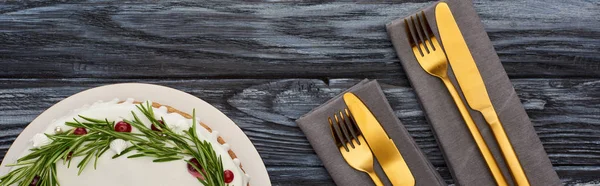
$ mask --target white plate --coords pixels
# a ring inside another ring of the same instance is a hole
[[[136,100],[147,100],[171,106],[179,110],[185,111],[194,109],[203,111],[196,113],[198,117],[203,118],[202,121],[208,124],[210,128],[220,132],[220,136],[229,144],[240,160],[245,171],[251,176],[250,185],[257,186],[271,186],[270,180],[264,164],[257,151],[249,139],[235,123],[225,115],[214,107],[206,102],[190,94],[174,89],[157,85],[134,83],[123,83],[110,85],[94,88],[78,93],[63,100],[46,110],[30,123],[17,138],[8,151],[0,167],[0,176],[9,173],[10,167],[5,167],[6,164],[15,162],[27,149],[29,141],[34,135],[46,129],[52,120],[59,118],[86,104],[91,104],[99,100],[107,101],[117,98],[124,100],[128,98],[133,98]]]

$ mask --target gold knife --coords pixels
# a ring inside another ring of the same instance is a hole
[[[415,180],[412,174],[394,142],[390,139],[385,131],[375,117],[362,101],[353,93],[344,93],[343,98],[355,121],[362,133],[365,139],[391,183],[396,186],[415,186]]]
[[[522,186],[530,185],[517,156],[501,123],[488,95],[486,88],[479,71],[460,30],[447,3],[442,2],[436,5],[435,13],[441,41],[453,71],[460,87],[469,106],[474,110],[481,112],[486,121],[489,125],[499,145],[505,160],[517,185]]]

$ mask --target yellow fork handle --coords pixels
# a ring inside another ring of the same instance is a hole
[[[515,181],[517,186],[528,186],[530,185],[520,163],[512,146],[495,111],[493,109],[489,109],[483,110],[482,114],[483,114],[487,121],[490,126],[499,146],[501,150],[513,177]],[[489,118],[493,120],[487,120]]]
[[[506,186],[507,182],[502,173],[497,163],[488,147],[485,142],[481,134],[469,113],[466,106],[463,102],[458,93],[456,89],[447,76],[446,78],[441,78],[443,82],[447,88],[453,99],[469,130],[485,161],[490,171],[496,182],[500,186]]]
[[[371,178],[376,186],[383,186],[383,184],[379,177],[378,176],[375,172],[374,170],[369,170],[371,171],[366,171],[367,173]]]

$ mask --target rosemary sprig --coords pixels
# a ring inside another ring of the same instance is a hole
[[[162,132],[153,131],[142,122],[135,112],[131,112],[134,120],[124,120],[142,133],[123,133],[114,131],[115,121],[110,121],[79,116],[83,121],[74,120],[64,124],[76,128],[84,128],[89,132],[85,135],[80,136],[73,134],[73,129],[59,134],[45,134],[53,142],[37,149],[31,149],[32,152],[17,160],[16,164],[10,165],[15,167],[12,171],[0,178],[0,186],[7,186],[15,184],[19,186],[29,186],[34,179],[39,179],[38,186],[56,186],[60,184],[57,179],[56,164],[61,159],[69,168],[74,157],[84,157],[76,164],[80,175],[85,167],[93,160],[94,169],[96,169],[98,158],[104,154],[110,147],[110,141],[117,139],[128,141],[133,145],[111,158],[117,158],[131,152],[136,152],[126,158],[152,157],[154,162],[166,162],[180,160],[186,157],[196,158],[205,171],[201,170],[188,160],[184,160],[193,166],[205,179],[198,179],[203,185],[212,186],[225,186],[224,180],[222,160],[215,152],[210,142],[200,141],[196,132],[197,123],[194,109],[193,114],[193,123],[192,127],[180,134],[173,131],[166,125],[166,121],[161,117],[162,123],[157,120],[154,114],[153,109],[149,102],[135,105],[141,113],[157,128]]]

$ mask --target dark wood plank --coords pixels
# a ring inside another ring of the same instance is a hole
[[[226,1],[208,2],[180,1],[139,2],[113,1],[45,1],[33,2],[5,1],[0,7],[0,64],[3,68],[0,78],[67,78],[74,77],[119,78],[303,78],[319,79],[336,78],[396,78],[404,75],[383,26],[394,19],[405,16],[429,3],[427,1],[402,1],[379,1],[358,3],[318,1],[284,2],[279,3]],[[599,2],[584,0],[546,2],[537,0],[511,1],[477,0],[475,5],[503,62],[508,74],[513,77],[600,77],[600,26],[598,22]]]
[[[62,99],[85,89],[106,84],[122,82],[141,82],[159,84],[179,89],[199,97],[212,104],[229,116],[241,127],[254,143],[266,164],[274,185],[315,184],[332,184],[328,174],[299,129],[293,121],[302,115],[359,81],[361,79],[332,79],[327,82],[313,79],[284,79],[278,80],[256,79],[224,80],[187,80],[123,79],[108,80],[86,79],[0,79],[0,147],[0,154],[4,154],[11,143],[22,129],[41,112]],[[600,166],[600,116],[596,114],[600,109],[600,79],[514,79],[513,83],[552,161],[562,180],[569,184],[582,183],[597,183]],[[384,79],[379,80],[392,107],[419,145],[441,174],[451,183],[450,177],[432,134],[417,103],[416,98],[407,82],[401,79]]]
[[[202,2],[190,1],[154,1],[150,2],[128,1],[67,1],[5,1],[0,4],[0,77],[0,108],[0,159],[23,128],[41,112],[69,95],[95,86],[121,82],[145,82],[170,86],[193,94],[216,106],[240,125],[255,144],[266,164],[274,185],[332,185],[329,175],[293,120],[357,82],[362,78],[378,78],[391,105],[417,142],[442,175],[451,183],[450,177],[436,144],[389,41],[383,25],[396,18],[402,17],[430,3],[426,0],[376,1],[359,3],[319,1],[270,2],[256,1],[239,2],[229,1]],[[534,0],[513,1],[476,0],[474,4],[482,19],[507,72],[511,78],[561,179],[569,185],[580,183],[599,184],[600,160],[600,105],[600,48],[599,1],[580,0],[547,2]]]

